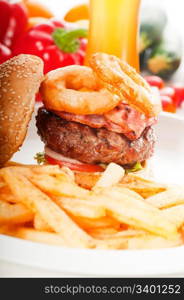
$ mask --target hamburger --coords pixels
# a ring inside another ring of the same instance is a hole
[[[39,108],[36,120],[36,124],[38,133],[45,145],[45,158],[48,163],[62,166],[66,166],[79,173],[90,173],[103,171],[106,165],[113,162],[122,166],[126,169],[138,170],[144,166],[146,161],[152,156],[156,139],[153,126],[157,120],[157,115],[160,109],[160,104],[143,78],[125,63],[121,66],[122,62],[115,57],[107,54],[97,53],[90,59],[90,67],[78,66],[67,67],[49,72],[45,77],[41,85],[40,92],[43,99],[44,106]],[[116,75],[120,65],[122,74]],[[116,68],[113,74],[112,66]],[[88,100],[93,96],[93,101]],[[108,97],[109,101],[105,101]],[[95,77],[95,84],[93,81]]]
[[[126,64],[120,79],[113,73],[113,79],[109,70],[117,59],[110,55],[104,54],[95,54],[92,58],[90,67],[82,66],[70,66],[52,71],[43,78],[43,63],[41,59],[32,55],[21,54],[0,65],[0,166],[4,165],[21,146],[25,138],[34,107],[36,94],[39,90],[43,100],[43,106],[39,108],[36,119],[38,133],[45,145],[44,162],[68,167],[74,171],[77,182],[85,187],[91,187],[108,164],[113,162],[122,166],[128,170],[136,171],[145,166],[145,162],[152,156],[154,150],[155,138],[153,125],[157,122],[157,116],[160,106],[152,101],[152,93],[150,89],[141,77]],[[103,65],[102,75],[100,69]],[[97,65],[100,60],[100,66]]]

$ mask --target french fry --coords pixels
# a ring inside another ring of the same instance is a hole
[[[156,194],[162,192],[166,190],[166,185],[160,184],[144,178],[134,174],[127,174],[126,177],[125,175],[121,181],[121,184],[125,187],[129,189],[133,190],[139,194],[144,198],[147,198]]]
[[[76,217],[72,216],[72,217],[78,225],[82,228],[86,230],[93,228],[112,228],[119,229],[120,227],[120,222],[113,218],[106,216],[107,217],[102,217],[97,219],[93,219],[82,217]]]
[[[104,217],[106,214],[104,207],[97,205],[93,202],[92,201],[76,199],[77,198],[61,197],[53,196],[52,199],[62,208],[66,210],[66,211],[74,216],[79,217],[84,217],[94,219],[102,217]]]
[[[124,168],[114,163],[110,163],[106,169],[102,174],[102,175],[97,182],[93,188],[94,190],[100,188],[104,188],[115,185],[115,184],[119,183],[121,179],[122,179],[125,174],[125,172]]]
[[[19,199],[14,196],[11,191],[7,185],[4,185],[0,190],[0,200],[3,201],[10,203],[18,203],[19,201]]]
[[[51,232],[39,231],[31,228],[21,227],[13,227],[7,226],[9,227],[0,227],[0,232],[1,234],[5,234],[10,236],[39,243],[44,243],[50,245],[60,246],[65,247],[71,247],[71,244],[64,240],[59,234]],[[94,247],[97,249],[104,249],[108,250],[113,249],[126,249],[127,247],[127,239],[118,240],[112,239],[113,240],[109,239],[105,240],[94,240]]]
[[[68,180],[71,180],[72,176],[72,171],[69,172],[68,170],[66,171],[68,168],[62,169],[57,165],[31,165],[15,164],[11,165],[11,163],[9,167],[7,167],[8,169],[21,174],[28,177],[31,176],[33,176],[33,174],[38,175],[52,175],[57,176],[61,175],[62,176]],[[0,175],[2,170],[3,173],[3,169],[1,169],[0,171]]]
[[[112,236],[108,236],[100,242],[99,243],[99,239],[97,243],[96,242],[97,248],[102,249],[114,249],[131,249],[129,250],[138,249],[147,249],[166,248],[179,246],[182,244],[182,240],[180,236],[178,236],[178,238],[174,240],[170,240],[154,235],[149,234],[142,231],[134,230],[125,230],[124,232],[116,233]],[[97,235],[96,238],[98,238]]]
[[[175,225],[170,221],[166,218],[164,216],[160,210],[154,207],[142,200],[139,200],[132,196],[131,197],[128,189],[124,188],[119,188],[106,188],[100,196],[97,202],[98,202],[104,205],[111,216],[121,222],[137,228],[139,229],[143,229],[152,233],[157,234],[166,238],[176,238],[178,234],[177,233],[177,229]]]
[[[141,244],[141,241],[146,240],[145,236],[150,236],[147,234],[144,233],[146,232],[135,230],[126,230],[123,232],[118,232],[114,234],[108,235],[105,236],[107,237],[100,238],[99,234],[95,236],[96,240],[96,248],[99,249],[133,249],[135,243],[137,243],[139,247],[143,246],[143,244]],[[171,240],[169,245],[174,244],[173,240],[171,243]],[[175,244],[177,245],[180,243],[177,241],[178,242],[177,244],[175,240]],[[168,241],[166,239],[160,238],[163,239],[164,241]],[[134,240],[137,239],[136,241]]]
[[[5,185],[6,184],[2,181],[0,181],[0,189],[4,187]]]
[[[114,191],[118,191],[124,194],[125,195],[141,201],[144,201],[144,198],[136,192],[130,189],[122,187],[120,184],[114,187]]]
[[[145,235],[145,231],[136,229],[129,229],[125,230],[122,230],[117,232],[115,235],[116,239],[118,237],[120,238],[125,237],[129,238],[130,237],[140,236]]]
[[[62,246],[67,247],[69,246],[63,238],[62,240],[62,237],[56,233],[47,232],[43,231],[39,231],[31,228],[21,227],[16,227],[12,228],[4,228],[2,229],[2,233],[7,235],[22,239],[29,240],[34,242],[43,243],[51,245]],[[1,228],[0,231],[1,233]]]
[[[10,233],[10,229],[11,227],[12,229],[12,224],[0,224],[0,234],[5,234],[3,235],[7,234],[7,236],[9,231]],[[16,226],[13,227],[14,229],[15,227]]]
[[[59,178],[61,177],[61,179],[65,178],[67,180],[74,181],[75,179],[73,171],[66,167],[64,167],[62,168],[57,165],[43,165],[39,166],[35,166],[31,168],[32,172],[34,172],[36,174],[43,174],[55,176]]]
[[[178,235],[177,239],[173,240],[166,239],[158,236],[145,234],[145,235],[138,237],[129,238],[128,240],[128,244],[127,249],[154,249],[167,248],[174,247],[182,245],[182,240]]]
[[[20,203],[18,204],[11,204],[7,202],[1,201],[0,202],[0,224],[4,224],[23,223],[33,220],[33,215],[27,207]]]
[[[95,185],[99,179],[101,175],[100,174],[99,172],[94,173],[94,172],[89,173],[81,172],[76,172],[75,175],[75,180],[76,184],[77,184],[82,187],[86,189],[91,190]]]
[[[78,197],[83,197],[87,195],[88,195],[89,192],[86,190],[78,186],[72,182],[67,181],[65,178],[55,178],[46,174],[42,175],[34,175],[31,177],[30,178],[31,182],[35,185],[40,189],[45,192],[52,195],[59,196]]]
[[[15,166],[26,166],[26,165],[25,165],[24,164],[12,161],[9,161],[5,163],[5,167],[10,167]],[[27,166],[29,166],[31,165],[27,165]]]
[[[4,181],[2,176],[0,174],[0,191],[1,189],[2,188],[6,185]]]
[[[41,216],[37,213],[36,215],[35,213],[33,224],[35,229],[37,230],[51,232],[53,231],[51,227],[45,222]]]
[[[8,169],[4,169],[2,175],[16,197],[19,197],[21,202],[27,206],[31,211],[35,213],[39,213],[45,222],[57,233],[62,236],[65,241],[72,247],[83,247],[90,248],[94,247],[94,243],[92,238],[89,235],[73,222],[71,218],[60,208],[45,194],[37,188],[28,180],[20,174],[13,172]]]
[[[111,249],[127,249],[128,242],[126,238],[121,238],[123,239],[113,239],[99,240],[95,240],[96,244],[96,249],[110,250]]]
[[[121,231],[114,228],[93,228],[95,229],[91,229],[88,231],[94,238],[99,239],[111,239],[116,238],[114,239],[121,238],[119,239],[127,237],[126,238],[138,236],[146,234],[144,233],[146,232],[141,230],[131,229],[121,230]]]
[[[104,227],[106,228],[92,228],[88,229],[88,233],[94,238],[97,239],[101,239],[99,240],[103,239],[112,238],[117,232],[118,234],[118,230],[112,227],[106,227],[108,228]]]
[[[0,169],[0,233],[32,241],[67,247],[106,249],[149,249],[175,247],[183,244],[182,236],[184,225],[184,188],[163,185],[144,178],[137,174],[129,174],[124,176],[124,169],[114,164],[110,164],[102,175],[98,173],[92,175],[90,183],[86,186],[89,190],[79,187],[74,179],[74,173],[70,170],[56,166],[46,165],[41,166],[25,165],[10,163],[8,167]],[[23,227],[25,223],[30,221],[34,228]]]
[[[184,204],[184,188],[182,187],[173,187],[169,188],[165,191],[161,193],[155,195],[146,199],[147,203],[148,203],[156,207],[161,209],[166,208],[177,205],[182,204]]]
[[[75,182],[75,175],[73,171],[67,167],[62,167],[61,169],[60,167],[60,172],[63,172],[69,177],[70,181]],[[55,175],[59,177],[61,175],[57,174]]]
[[[71,244],[64,240],[59,234],[51,232],[40,231],[30,228],[22,227],[18,227],[2,226],[4,227],[0,227],[0,232],[1,234],[5,234],[10,236],[39,243],[44,243],[50,245],[60,246],[65,247],[71,247]],[[114,239],[100,240],[95,239],[97,240],[94,240],[94,247],[97,249],[104,249],[108,250],[113,249],[126,249],[127,247],[127,239],[118,240]]]
[[[184,224],[184,204],[180,204],[182,205],[173,206],[162,210],[163,213],[165,217],[166,217],[179,228],[181,226]]]
[[[5,170],[9,170],[11,172],[15,172],[23,175],[24,176],[30,176],[32,173],[31,168],[32,170],[32,166],[28,165],[27,164],[27,168],[26,165],[22,165],[18,166],[20,165],[16,166],[18,165],[12,165],[14,166],[10,166],[5,168],[0,169],[0,176],[3,177],[2,175],[4,171]]]
[[[51,170],[57,169],[60,170],[60,167],[57,165],[36,165],[24,164],[12,161],[8,161],[8,163],[7,161],[5,165],[6,169],[8,167],[14,167],[32,169],[41,169],[45,171],[48,169]],[[50,175],[50,172],[49,173]]]

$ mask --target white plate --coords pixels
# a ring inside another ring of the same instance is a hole
[[[157,275],[157,276],[184,273],[184,259],[183,261],[184,246],[175,248],[155,250],[116,250],[116,251],[69,249],[54,246],[50,246],[21,240],[0,235],[0,260],[21,264],[25,266],[39,267],[48,271],[54,271],[81,276],[152,276]],[[153,159],[153,165],[155,176],[160,181],[173,183],[182,183],[184,180],[183,176],[184,166],[184,120],[178,118],[165,113],[160,116],[159,122],[156,128],[158,139],[154,158]],[[14,156],[14,160],[25,163],[34,163],[33,157],[35,153],[43,150],[43,145],[40,141],[36,133],[33,116],[33,120],[26,141],[20,151]]]

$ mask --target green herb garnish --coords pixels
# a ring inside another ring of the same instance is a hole
[[[126,173],[135,172],[142,170],[143,168],[140,162],[136,162],[132,167],[133,168],[127,169],[126,168]]]
[[[35,154],[37,155],[34,156],[34,158],[37,162],[39,165],[44,164],[46,160],[45,159],[45,154],[43,152],[39,152]]]

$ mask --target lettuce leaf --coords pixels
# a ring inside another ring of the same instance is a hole
[[[132,168],[124,170],[126,171],[126,173],[135,172],[142,170],[143,168],[140,162],[136,162],[132,167]]]
[[[46,162],[45,157],[45,156],[44,152],[40,152],[36,153],[36,155],[34,157],[34,158],[37,162],[39,165],[44,164]]]

